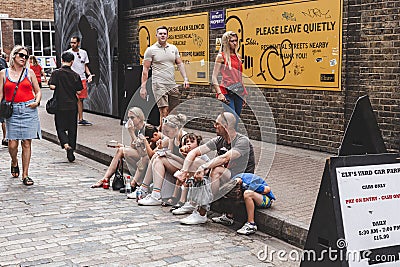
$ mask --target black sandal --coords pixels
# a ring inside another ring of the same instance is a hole
[[[18,165],[14,167],[14,166],[11,165],[11,173],[14,178],[17,178],[19,175],[19,167]]]
[[[172,206],[170,210],[171,213],[172,211],[181,207],[184,205],[184,202],[179,201],[179,202]]]
[[[165,207],[170,206],[172,206],[176,204],[178,200],[176,197],[171,197],[165,201],[162,202],[161,206]]]
[[[34,184],[34,182],[31,178],[27,176],[28,177],[23,178],[23,184],[27,186],[30,186]]]

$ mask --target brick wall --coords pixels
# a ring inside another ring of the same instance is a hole
[[[16,0],[3,0],[0,4],[0,14],[8,14],[9,19],[1,19],[1,25],[3,48],[4,52],[10,53],[14,45],[13,32],[13,19],[41,20],[54,20],[53,0],[48,0],[38,1],[28,0],[24,1]]]
[[[53,0],[40,0],[42,1],[34,0],[27,0],[23,1],[19,0],[9,0],[5,1],[1,1],[0,13],[4,14],[8,14],[10,18],[16,18],[39,19],[47,19],[54,20],[53,4]]]
[[[357,98],[365,94],[370,96],[371,102],[386,144],[388,149],[398,151],[399,145],[399,95],[400,29],[399,25],[400,19],[398,12],[400,8],[400,1],[374,0],[345,0],[343,16],[343,54],[342,91],[338,92],[289,89],[262,89],[274,115],[278,143],[298,147],[335,153],[339,146],[346,126]],[[139,64],[139,48],[137,34],[139,20],[202,12],[221,9],[272,2],[277,1],[241,1],[231,0],[219,1],[194,0],[190,1],[175,1],[168,3],[139,8],[121,13],[121,36],[120,43],[126,44],[121,52],[127,63],[134,64]],[[246,124],[249,135],[256,139],[260,136],[253,113],[246,108],[241,116]],[[199,96],[213,96],[210,86],[192,86],[188,97]],[[191,123],[191,127],[203,129],[212,129],[209,122],[196,121]],[[224,30],[210,30],[210,40],[220,37]],[[214,43],[210,41],[210,61],[215,60]],[[186,107],[191,110],[205,107]]]
[[[1,21],[2,33],[2,43],[3,51],[8,54],[10,53],[14,45],[13,38],[13,21],[11,20],[3,20]]]

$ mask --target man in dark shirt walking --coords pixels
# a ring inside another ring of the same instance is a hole
[[[67,51],[61,54],[62,67],[54,71],[51,76],[49,82],[49,86],[51,90],[55,90],[54,92],[57,102],[57,110],[55,114],[55,124],[58,137],[62,148],[66,150],[69,162],[73,162],[75,160],[74,151],[76,149],[77,129],[77,102],[78,100],[76,94],[80,92],[83,88],[80,77],[77,73],[72,70],[71,66],[74,60],[74,55],[70,52]]]

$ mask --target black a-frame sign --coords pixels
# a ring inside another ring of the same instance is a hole
[[[339,178],[343,180],[343,176],[337,177],[337,168],[356,166],[374,167],[381,164],[400,164],[399,154],[386,154],[386,149],[369,101],[368,97],[365,96],[359,99],[354,110],[339,151],[339,156],[327,159],[319,191],[302,258],[301,267],[322,267],[373,266],[384,266],[381,261],[377,261],[375,256],[386,253],[390,253],[394,255],[400,251],[400,246],[386,247],[380,247],[371,240],[371,249],[367,251],[358,251],[360,257],[361,265],[353,265],[352,259],[348,257],[347,242],[350,235],[346,236],[343,221],[351,221],[342,216],[341,195],[339,191],[338,180]],[[361,184],[365,181],[370,181],[367,176],[359,176],[365,172],[358,173],[355,171],[352,178],[350,173],[348,179],[357,179]],[[368,237],[372,240],[383,237],[379,234],[373,235],[368,232]],[[371,226],[367,231],[381,231],[380,227],[375,227]],[[400,265],[398,254],[396,258],[391,258],[392,263],[393,261]],[[400,179],[400,173],[396,177],[391,176],[390,179]],[[377,186],[372,182],[371,185],[367,185],[365,188]],[[353,190],[361,190],[361,185]],[[382,199],[377,198],[376,204]],[[351,191],[353,188],[345,188]],[[360,232],[361,235],[367,232]],[[364,174],[370,174],[369,171]]]
[[[387,151],[379,128],[370,103],[369,97],[366,95],[359,98],[357,101],[350,120],[344,135],[339,151],[339,156],[357,155],[386,153]]]

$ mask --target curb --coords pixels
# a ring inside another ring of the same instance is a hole
[[[255,214],[255,218],[259,231],[275,237],[297,247],[302,249],[304,247],[308,233],[307,225],[299,225],[299,223],[288,220],[270,210],[256,210]],[[109,165],[113,157],[104,153],[95,150],[86,146],[77,143],[75,152],[86,157],[105,165]],[[42,138],[55,144],[59,144],[57,135],[48,132],[42,129]],[[211,209],[221,213],[223,211],[220,205],[215,202]],[[240,222],[244,222],[246,218],[244,207],[242,207],[244,214],[238,218]]]
[[[299,223],[288,220],[273,211],[273,206],[272,210],[260,209],[255,209],[255,221],[257,225],[259,231],[275,237],[299,248],[304,248],[308,233],[307,226],[305,225],[299,225]],[[235,220],[241,223],[241,225],[247,220],[246,211],[243,202],[240,206],[235,206]],[[212,204],[211,207],[212,210],[217,212],[222,213],[224,210],[221,203],[217,201]]]

